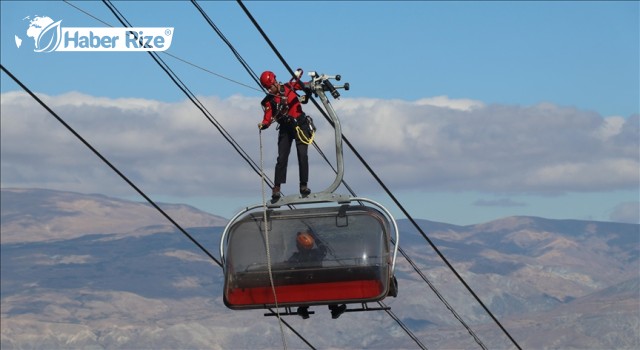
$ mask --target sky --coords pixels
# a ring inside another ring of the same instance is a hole
[[[640,11],[638,2],[428,2],[248,1],[244,4],[291,67],[341,76],[352,88],[332,103],[348,139],[412,217],[461,225],[477,224],[515,215],[639,223],[640,171]],[[156,202],[184,203],[229,219],[244,207],[262,202],[261,179],[146,52],[34,52],[35,40],[26,35],[30,19],[45,15],[67,27],[93,27],[122,26],[102,1],[7,1],[1,3],[1,63]],[[172,45],[161,57],[253,159],[260,165],[261,147],[266,175],[272,178],[277,153],[275,128],[258,133],[263,92],[190,1],[115,1],[114,5],[134,27],[174,27]],[[2,187],[32,187],[102,194],[140,201],[144,200],[3,72],[1,77],[1,157],[0,180]],[[236,2],[197,2],[256,73],[272,69],[280,81],[288,81],[286,69]],[[345,147],[345,180],[357,194],[382,203],[400,220],[404,215],[349,149]],[[325,190],[336,176],[314,149],[310,149],[310,188],[315,191]],[[333,130],[311,103],[304,108],[318,126],[317,144],[334,164]],[[297,163],[292,153],[285,195],[297,192]],[[15,36],[23,41],[17,48]]]

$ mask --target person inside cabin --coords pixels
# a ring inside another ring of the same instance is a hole
[[[308,268],[309,264],[319,266],[326,255],[327,249],[323,242],[309,230],[298,231],[296,235],[296,246],[297,250],[288,260],[289,263],[302,264]],[[328,307],[331,312],[332,318],[335,319],[339,317],[347,308],[345,304],[329,304]],[[309,318],[309,306],[301,306],[297,308],[296,313],[304,319]]]
[[[296,233],[296,247],[297,249],[287,261],[290,263],[296,263],[309,266],[309,264],[316,265],[320,265],[320,264],[326,255],[327,249],[323,242],[319,239],[309,230],[304,230]]]
[[[312,119],[303,112],[301,104],[307,102],[312,92],[309,83],[302,83],[299,79],[302,74],[302,70],[298,69],[294,80],[284,84],[277,81],[274,72],[266,71],[261,74],[260,83],[267,91],[267,95],[261,102],[264,113],[263,120],[257,125],[260,130],[267,129],[274,121],[278,123],[278,155],[275,170],[274,186],[272,190],[272,201],[278,201],[281,196],[281,184],[286,183],[288,160],[292,144],[295,139],[299,170],[299,191],[302,196],[308,196],[311,192],[308,186],[309,169],[308,160],[308,145],[313,142],[314,125]],[[295,90],[303,90],[306,95],[298,96]]]

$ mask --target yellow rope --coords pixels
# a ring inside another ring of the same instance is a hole
[[[307,137],[302,129],[298,126],[296,126],[296,129],[295,129],[299,140],[303,143],[307,145],[309,145],[313,142],[315,134],[315,133],[312,129],[310,137]]]

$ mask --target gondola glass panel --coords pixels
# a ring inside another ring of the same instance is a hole
[[[391,260],[389,250],[390,228],[385,216],[377,210],[367,206],[345,206],[339,207],[269,211],[269,249],[273,282],[279,306],[292,306],[379,301],[384,298],[389,290]],[[227,306],[234,309],[262,308],[276,306],[268,270],[263,215],[261,211],[247,214],[230,227],[226,238],[224,302]],[[311,231],[314,240],[312,248],[306,249],[297,243],[297,232]]]

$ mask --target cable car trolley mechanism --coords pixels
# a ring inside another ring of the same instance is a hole
[[[221,236],[220,251],[225,276],[224,289],[224,304],[231,309],[253,309],[286,308],[278,315],[299,315],[305,318],[314,313],[307,308],[313,305],[328,305],[334,319],[344,312],[380,310],[389,309],[385,307],[370,308],[367,303],[380,301],[389,296],[397,297],[397,283],[393,273],[399,244],[399,232],[392,214],[378,203],[369,199],[333,193],[342,181],[344,173],[341,125],[325,93],[329,92],[336,100],[340,95],[338,89],[349,90],[349,83],[335,87],[329,79],[341,80],[340,75],[332,76],[310,72],[312,92],[320,99],[334,125],[337,165],[336,178],[326,190],[303,196],[297,194],[282,197],[275,201],[249,206],[234,216],[226,226]],[[359,308],[348,308],[346,304],[360,304]],[[264,316],[275,315],[272,311]],[[392,237],[395,241],[392,249]]]

